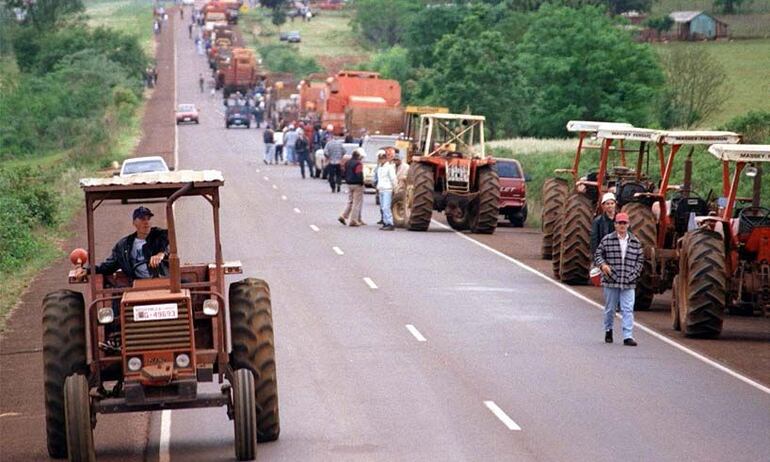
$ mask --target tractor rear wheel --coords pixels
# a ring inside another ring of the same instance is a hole
[[[408,229],[412,231],[425,231],[428,229],[432,215],[433,207],[434,178],[433,168],[429,165],[417,163],[411,166],[409,170],[406,191],[406,219]]]
[[[657,244],[657,229],[655,217],[650,207],[638,202],[627,203],[622,210],[629,215],[629,229],[639,240],[646,255],[650,255],[648,249],[654,248]],[[650,309],[654,295],[653,279],[652,278],[653,270],[652,266],[653,262],[649,259],[645,258],[643,269],[640,278],[636,281],[635,300],[635,304],[634,309],[638,311],[647,311]]]
[[[560,178],[550,178],[545,180],[542,189],[542,200],[541,227],[543,234],[541,252],[543,259],[551,259],[554,252],[558,253],[559,249],[557,244],[554,240],[554,234],[557,225],[561,217],[561,213],[565,202],[569,192],[567,181]]]
[[[672,328],[677,331],[681,330],[680,317],[678,308],[679,304],[678,300],[680,296],[679,289],[679,276],[677,275],[673,277],[672,289],[671,312]]]
[[[256,415],[255,394],[255,382],[253,373],[248,369],[239,369],[234,372],[232,388],[232,397],[234,424],[234,438],[236,458],[240,461],[248,461],[256,459]]]
[[[712,230],[700,228],[686,234],[682,246],[679,281],[681,294],[677,306],[680,316],[680,327],[687,337],[717,337],[721,333],[726,299],[727,276],[724,244],[720,235]]]
[[[260,442],[278,440],[280,428],[272,311],[269,285],[261,279],[248,278],[231,284],[229,290],[230,315],[232,344],[231,365],[233,369],[248,369],[253,373],[256,380],[255,391],[256,395],[257,437]]]
[[[86,357],[86,345],[85,306],[83,294],[69,290],[61,290],[47,294],[43,301],[43,357],[47,444],[49,455],[53,458],[67,458],[66,422],[64,396],[64,385],[67,377],[74,374],[87,372]]]
[[[477,203],[475,206],[475,215],[470,215],[471,229],[472,233],[485,234],[493,234],[497,226],[499,213],[500,193],[499,177],[497,171],[490,166],[486,166],[479,169],[477,176],[478,194]]]
[[[394,224],[397,227],[402,228],[406,226],[406,213],[405,208],[406,204],[405,191],[401,189],[393,195],[391,210],[393,218]]]
[[[73,462],[95,462],[96,460],[91,419],[91,409],[88,380],[86,376],[81,374],[75,374],[67,377],[64,384],[64,400],[66,427],[66,437],[68,453],[68,461]]]
[[[590,235],[594,208],[590,199],[585,194],[575,193],[568,198],[565,204],[561,231],[560,266],[560,277],[563,282],[571,285],[584,284],[588,282],[590,268],[592,261],[590,249]]]

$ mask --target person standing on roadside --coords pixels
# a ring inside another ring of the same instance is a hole
[[[205,79],[202,73],[200,74],[199,75],[199,82],[200,92],[203,93],[204,93],[204,89]]]
[[[614,221],[616,210],[616,196],[611,192],[607,192],[602,197],[601,205],[603,213],[593,220],[591,232],[591,253],[593,254],[601,241],[604,237],[614,231]]]
[[[313,166],[310,160],[309,144],[302,128],[298,128],[296,131],[297,135],[297,139],[295,145],[295,154],[298,160],[302,178],[305,179],[305,164],[307,164],[308,169],[308,173],[312,178],[313,174]]]
[[[341,162],[345,152],[344,151],[342,140],[337,138],[331,138],[326,144],[324,151],[324,156],[328,161],[328,179],[332,193],[339,192],[341,185]]]
[[[354,227],[365,225],[361,216],[363,201],[364,178],[363,175],[363,165],[361,161],[361,152],[357,149],[353,151],[351,158],[345,165],[344,177],[348,187],[348,199],[346,207],[338,219],[341,224],[345,225],[348,219],[351,219],[347,224]]]
[[[378,152],[378,166],[376,170],[376,175],[377,181],[376,186],[379,197],[383,224],[380,230],[390,231],[394,230],[394,225],[391,207],[393,191],[397,185],[397,181],[396,172],[393,163],[389,162],[387,158],[387,154],[383,149]]]
[[[274,150],[275,150],[274,137],[274,133],[271,128],[270,124],[267,124],[263,134],[264,149],[263,156],[263,161],[265,164],[269,164],[273,162]]]
[[[613,343],[613,327],[615,306],[620,305],[622,317],[623,344],[627,346],[637,346],[633,333],[635,292],[636,282],[641,275],[644,259],[641,242],[628,231],[629,218],[626,213],[619,213],[615,215],[614,225],[615,231],[605,236],[600,242],[594,254],[594,263],[602,272],[602,283],[605,301],[603,322],[605,333],[605,343]]]
[[[287,131],[285,131],[284,141],[283,143],[286,161],[291,164],[296,164],[295,148],[298,135],[296,130],[293,124],[290,124]]]

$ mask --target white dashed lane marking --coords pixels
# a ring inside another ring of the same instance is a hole
[[[294,208],[293,211],[298,214],[302,213],[300,212],[302,211],[298,208]]]
[[[278,186],[274,184],[273,183],[272,188],[275,190],[279,189],[278,188]]]
[[[269,181],[269,177],[267,176],[263,176],[263,178],[265,181]]]
[[[494,401],[484,401],[484,403],[489,410],[500,420],[504,423],[509,430],[514,431],[521,431],[521,427],[518,426],[502,409],[498,407]]]
[[[320,230],[321,229],[316,226],[317,225],[311,224],[310,226],[311,230],[313,230],[315,232],[319,232]]]
[[[283,195],[281,197],[282,200],[286,201],[288,199],[287,196]]]
[[[408,324],[404,327],[420,342],[426,342],[427,340],[417,329],[414,325]]]
[[[378,287],[371,278],[367,277],[364,277],[363,279],[366,284],[372,289],[377,289]]]
[[[337,255],[344,255],[344,252],[338,247],[336,246],[332,247],[332,248]]]

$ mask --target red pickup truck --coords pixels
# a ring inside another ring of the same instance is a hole
[[[508,221],[515,227],[523,227],[527,217],[526,188],[526,183],[529,179],[524,174],[520,163],[514,159],[510,159],[496,158],[496,165],[499,176],[499,180],[501,193],[500,196],[499,213],[505,216]]]

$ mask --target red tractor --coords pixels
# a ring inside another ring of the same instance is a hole
[[[714,144],[708,150],[722,162],[724,200],[720,201],[718,214],[694,218],[696,226],[677,241],[679,272],[674,278],[671,310],[674,329],[682,331],[686,336],[701,337],[716,337],[721,333],[725,308],[737,313],[752,314],[757,311],[767,316],[770,309],[770,208],[761,205],[762,177],[762,165],[770,162],[770,145],[744,145]],[[741,173],[753,180],[751,196],[739,197]],[[734,164],[731,179],[730,164]],[[744,203],[749,205],[743,207],[737,206]]]
[[[225,275],[241,273],[240,262],[224,263],[220,238],[219,189],[225,182],[218,171],[178,171],[137,175],[127,178],[81,179],[86,205],[88,252],[78,248],[71,256],[73,263],[83,266],[94,252],[96,245],[94,213],[99,207],[110,208],[124,200],[159,200],[165,204],[168,233],[168,277],[132,280],[120,270],[113,274],[98,274],[92,264],[85,279],[80,278],[77,270],[70,271],[70,283],[87,283],[85,293],[63,289],[48,294],[43,301],[43,350],[47,443],[50,457],[81,461],[95,461],[93,433],[98,413],[119,413],[224,406],[234,423],[235,454],[238,460],[255,459],[257,441],[273,441],[279,437],[279,422],[274,337],[269,286],[264,280],[249,278],[231,284],[226,298]],[[180,264],[173,204],[182,197],[199,197],[212,206],[214,263]],[[219,392],[200,392],[198,384],[216,379],[222,386]]]
[[[677,241],[690,229],[690,215],[706,216],[712,208],[712,197],[697,195],[692,185],[692,156],[695,146],[710,145],[716,143],[734,144],[742,141],[738,134],[730,132],[702,131],[671,131],[658,133],[655,138],[660,166],[661,178],[658,188],[651,192],[645,191],[637,185],[625,183],[620,185],[617,192],[618,201],[623,204],[622,210],[630,215],[630,228],[643,245],[646,257],[645,269],[638,283],[635,306],[636,310],[646,310],[650,308],[654,295],[662,293],[672,287],[674,277],[678,272]],[[681,185],[672,185],[671,181],[676,170],[675,159],[682,146],[692,146],[684,161],[684,173]]]
[[[415,142],[407,155],[410,162],[403,203],[406,228],[415,231],[427,231],[434,210],[445,211],[448,223],[455,230],[469,230],[475,233],[492,234],[496,230],[500,195],[499,178],[494,166],[494,158],[485,156],[484,139],[484,116],[441,113],[421,115],[419,131]]]

